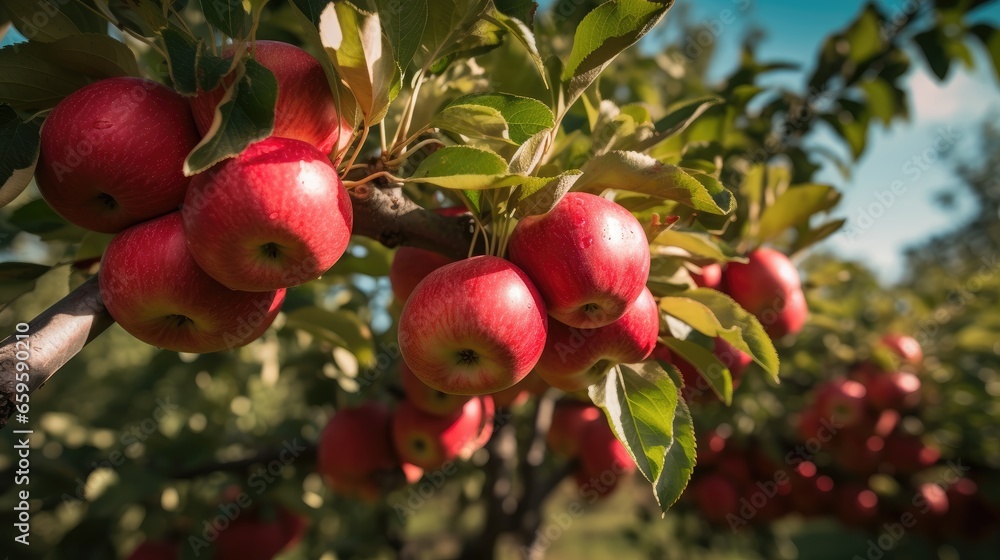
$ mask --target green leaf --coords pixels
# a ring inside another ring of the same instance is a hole
[[[379,15],[366,13],[347,2],[328,5],[321,15],[318,30],[323,45],[338,74],[356,99],[359,108],[369,126],[376,124],[384,118],[391,102],[399,91],[401,78],[400,69],[392,57],[392,46],[387,36],[383,35]]]
[[[659,234],[655,239],[655,244],[670,247],[674,247],[682,249],[694,256],[708,258],[718,262],[727,262],[732,256],[732,251],[723,249],[715,242],[711,236],[701,233],[669,229]]]
[[[204,40],[194,38],[178,29],[171,28],[163,31],[162,36],[169,57],[168,64],[174,88],[179,92],[186,95],[193,95],[200,91],[210,91],[216,88],[224,76],[232,69],[233,61],[211,55]]]
[[[635,43],[657,23],[671,6],[673,2],[653,2],[645,0],[612,0],[599,6],[585,16],[576,29],[572,49],[563,69],[561,78],[566,84],[567,106],[571,105],[617,55]]]
[[[547,182],[533,185],[526,185],[520,192],[516,209],[518,217],[543,214],[551,210],[570,190],[582,173],[578,171],[569,171]]]
[[[488,35],[488,31],[481,26],[481,19],[490,6],[489,0],[428,0],[428,12],[434,16],[428,19],[421,42],[423,66],[432,67],[436,61],[438,67],[432,69],[437,72],[444,71],[440,61],[452,54],[464,51],[478,44],[488,44],[491,39]],[[465,42],[471,35],[473,40]]]
[[[670,315],[678,318],[703,334],[712,337],[720,336],[738,349],[748,354],[777,382],[779,373],[779,359],[773,343],[757,319],[728,296],[715,290],[700,288],[686,292],[683,298],[662,298],[660,308]]]
[[[669,113],[655,123],[655,128],[659,138],[665,139],[682,132],[706,111],[712,107],[722,103],[722,99],[714,96],[708,96],[686,101],[672,107]]]
[[[945,46],[949,40],[940,29],[935,28],[918,34],[914,36],[914,40],[920,48],[930,68],[939,80],[944,80],[947,76],[950,70],[951,60]]]
[[[368,326],[353,312],[342,310],[332,312],[325,309],[310,306],[296,309],[288,314],[285,323],[285,328],[302,330],[310,333],[322,340],[335,346],[345,348],[355,356],[362,367],[374,367],[376,358],[372,338],[372,334]]]
[[[420,46],[420,42],[428,19],[428,9],[427,0],[376,0],[379,18],[382,23],[382,27],[392,47],[395,59],[401,70],[405,69],[413,58]]]
[[[841,229],[847,221],[846,219],[836,219],[809,230],[800,234],[791,248],[791,253],[794,254],[827,238]]]
[[[877,77],[861,83],[860,87],[865,93],[868,99],[868,106],[872,115],[882,121],[884,125],[889,125],[897,112],[896,96],[893,90],[892,85],[883,79]]]
[[[510,135],[507,123],[500,111],[491,107],[479,105],[456,105],[445,107],[431,120],[430,126],[474,138],[493,139],[511,142]]]
[[[494,187],[498,180],[507,176],[507,162],[495,153],[467,146],[449,146],[436,151],[420,164],[409,180],[413,182],[421,182],[433,184],[446,188],[476,190]]]
[[[712,350],[705,348],[697,343],[673,337],[665,337],[662,342],[673,352],[692,365],[707,382],[714,393],[728,406],[732,403],[733,384],[731,371],[715,355]]]
[[[598,157],[590,159],[583,167],[584,174],[576,183],[576,189],[588,192],[599,193],[605,189],[616,189],[639,193],[679,202],[700,211],[721,215],[727,213],[727,209],[720,207],[706,186],[696,177],[673,165],[663,163],[647,155],[636,152],[613,151]]]
[[[67,37],[39,46],[45,57],[65,69],[80,73],[94,80],[116,77],[141,75],[133,52],[123,43],[104,34],[85,33]]]
[[[538,50],[536,38],[531,29],[531,25],[520,19],[503,14],[491,15],[487,14],[482,17],[487,21],[506,31],[508,35],[512,37],[524,48],[530,59],[534,64],[545,87],[549,88],[548,74],[545,68],[545,64]]]
[[[88,84],[90,80],[86,75],[65,68],[49,58],[44,43],[24,43],[0,48],[0,100],[17,110],[28,112],[35,112],[52,108],[66,96]]]
[[[523,22],[530,28],[533,24],[534,17],[538,7],[538,3],[532,0],[494,0],[494,3],[500,13]]]
[[[292,0],[292,2],[299,12],[307,18],[313,25],[318,27],[320,21],[320,17],[323,11],[333,0]]]
[[[50,270],[50,266],[33,263],[19,262],[4,262],[0,264],[0,282],[6,283],[23,282],[30,282],[35,280]]]
[[[971,32],[980,40],[987,51],[991,59],[994,72],[996,78],[1000,80],[1000,30],[987,24],[978,24],[972,27]]]
[[[245,39],[250,27],[250,15],[242,0],[201,0],[202,11],[207,22],[233,39]]]
[[[766,241],[777,237],[784,233],[788,228],[797,227],[808,223],[811,216],[817,213],[826,211],[840,202],[841,194],[833,187],[825,185],[806,185],[791,186],[770,206],[765,209],[761,217],[757,236],[760,241]]]
[[[671,377],[655,361],[639,364],[620,364],[612,369],[603,381],[589,387],[589,395],[595,405],[603,409],[614,433],[626,448],[644,477],[653,484],[654,494],[664,513],[678,498],[690,472],[667,470],[667,456],[676,443],[674,428],[679,399],[678,389]],[[690,453],[680,454],[690,458],[693,466],[694,450],[693,439],[679,444],[690,446]],[[672,458],[671,465],[676,465],[677,458],[675,454]]]
[[[0,207],[5,206],[16,198],[27,186],[31,181],[37,164],[40,146],[39,125],[33,122],[25,122],[10,106],[0,105]]]
[[[544,153],[551,131],[546,130],[536,134],[522,144],[510,159],[508,170],[511,174],[531,174],[544,155]]]
[[[170,23],[163,12],[161,0],[98,0],[96,4],[98,9],[105,13],[109,13],[118,21],[119,27],[132,30],[144,36],[151,37],[158,34],[169,27]]]
[[[273,130],[274,112],[277,94],[277,81],[271,72],[255,60],[246,59],[237,72],[237,80],[228,88],[218,107],[211,127],[202,140],[187,157],[184,166],[185,175],[192,176],[205,170],[222,160],[240,153],[251,143],[267,138]]]
[[[460,97],[449,104],[441,113],[447,113],[451,110],[461,112],[466,108],[474,108],[465,112],[472,116],[492,116],[492,112],[486,113],[480,112],[476,108],[485,107],[493,110],[501,116],[509,133],[509,139],[518,145],[522,144],[536,134],[554,126],[554,118],[549,108],[539,101],[534,99],[499,93],[475,93]],[[484,124],[495,126],[496,122],[488,122]]]
[[[60,229],[67,226],[68,222],[60,216],[42,199],[35,199],[19,207],[6,220],[11,224],[26,232],[38,235],[43,235]]]
[[[0,6],[0,14],[5,14],[19,32],[32,41],[43,42],[50,42],[66,37],[86,32],[100,32],[106,29],[105,22],[73,0],[5,0]]]
[[[687,487],[693,474],[696,463],[696,440],[693,420],[688,405],[684,400],[679,397],[673,418],[673,432],[674,442],[667,451],[661,476],[654,487],[658,501],[661,505],[676,503]]]
[[[859,17],[844,34],[844,39],[849,46],[848,57],[856,63],[861,64],[866,62],[881,52],[885,48],[880,18],[876,10],[872,5],[868,5]]]

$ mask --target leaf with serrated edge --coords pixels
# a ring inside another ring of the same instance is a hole
[[[581,172],[573,170],[565,173],[543,184],[527,185],[521,191],[516,209],[518,217],[543,214],[549,212],[570,190],[576,181],[581,176]]]
[[[384,32],[388,38],[393,49],[394,58],[401,69],[405,69],[409,64],[420,46],[420,42],[428,19],[428,9],[427,0],[376,0],[376,4]]]
[[[581,191],[598,193],[605,189],[616,189],[650,195],[669,200],[674,200],[698,210],[713,214],[726,214],[725,210],[718,205],[707,188],[695,177],[674,165],[663,163],[647,155],[636,152],[614,151],[589,160],[583,167],[584,174],[577,183],[576,188]]]
[[[441,110],[431,121],[430,126],[474,138],[496,139],[511,143],[507,122],[498,109],[480,105],[451,105]]]
[[[508,169],[509,173],[514,174],[528,174],[532,172],[539,163],[544,155],[545,150],[551,130],[545,130],[534,135],[520,146],[511,158]]]
[[[751,356],[770,376],[775,382],[779,382],[779,359],[773,343],[758,320],[728,296],[717,291],[705,288],[700,288],[686,292],[684,297],[666,297],[660,299],[660,308],[668,314],[678,318],[703,334],[713,337],[720,336],[735,347]]]
[[[709,258],[718,262],[728,261],[733,256],[731,249],[727,250],[719,246],[709,235],[699,233],[669,229],[656,236],[655,244],[667,247],[675,247],[681,249],[694,256]]]
[[[212,124],[202,140],[187,157],[184,164],[185,176],[192,176],[227,158],[240,153],[252,143],[267,138],[273,132],[274,110],[277,94],[277,81],[271,72],[255,60],[247,59],[232,85],[228,88],[216,109]]]
[[[490,22],[504,30],[518,41],[528,54],[535,66],[540,76],[545,87],[549,88],[548,76],[544,66],[544,62],[539,53],[535,36],[528,25],[519,19],[502,14],[490,15],[488,14],[483,16],[485,20]]]
[[[539,132],[550,129],[554,126],[554,118],[549,108],[537,100],[508,94],[496,93],[475,93],[462,96],[450,103],[444,110],[460,107],[489,107],[500,113],[505,122],[509,132],[508,138],[515,143],[522,144]]]
[[[676,474],[664,470],[669,451],[675,443],[674,430],[674,419],[679,400],[679,390],[672,379],[656,361],[637,364],[620,364],[611,369],[602,381],[589,387],[588,393],[594,404],[604,410],[609,423],[616,436],[622,442],[644,477],[654,485],[654,494],[662,510],[666,511],[677,497],[665,491],[676,485],[668,484]]]

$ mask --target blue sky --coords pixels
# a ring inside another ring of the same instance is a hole
[[[961,198],[957,210],[945,213],[934,200],[935,194],[944,190],[961,191],[953,177],[953,163],[934,148],[949,143],[954,153],[979,154],[977,131],[984,119],[1000,117],[1000,90],[984,50],[976,48],[976,68],[953,70],[946,83],[937,83],[919,53],[911,53],[916,64],[905,82],[912,95],[910,123],[895,123],[888,131],[877,123],[870,132],[868,149],[847,179],[832,167],[824,170],[818,179],[839,186],[846,195],[834,215],[849,218],[854,225],[856,234],[839,233],[821,246],[845,256],[862,260],[873,266],[885,282],[897,280],[903,263],[902,251],[908,246],[960,224],[974,211],[970,198]],[[801,89],[805,76],[816,57],[823,38],[852,21],[866,3],[861,0],[838,0],[834,2],[776,0],[677,0],[676,7],[689,6],[691,22],[708,24],[719,21],[727,8],[736,14],[736,21],[723,27],[717,41],[718,59],[712,75],[722,76],[736,64],[740,42],[751,24],[764,29],[767,35],[758,52],[761,59],[789,61],[805,64],[805,72],[787,72],[773,77],[774,83]],[[816,135],[812,143],[838,148],[839,154],[847,153],[831,132]],[[891,16],[917,0],[895,0],[878,2]],[[1000,5],[976,13],[976,19],[1000,23]],[[894,184],[901,195],[890,194]],[[950,143],[937,138],[951,138]]]

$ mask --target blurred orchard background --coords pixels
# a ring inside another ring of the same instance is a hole
[[[1000,35],[998,2],[927,0],[800,2],[790,0],[678,0],[665,21],[608,68],[599,86],[604,99],[657,106],[712,93],[727,100],[686,131],[688,142],[736,135],[753,164],[771,162],[752,155],[768,133],[789,124],[788,112],[801,111],[780,151],[793,181],[834,184],[843,194],[821,222],[847,219],[842,228],[809,248],[802,236],[777,240],[801,269],[810,318],[800,334],[774,342],[781,358],[781,384],[775,385],[752,364],[728,407],[711,398],[690,405],[698,440],[698,466],[684,496],[662,519],[645,480],[631,476],[607,497],[591,502],[570,476],[559,478],[541,509],[534,556],[501,535],[498,558],[605,559],[689,558],[696,559],[995,559],[1000,548],[1000,220]],[[236,488],[250,490],[256,515],[270,523],[288,510],[309,523],[302,542],[277,557],[285,560],[349,558],[450,558],[489,528],[485,491],[487,451],[371,503],[332,494],[315,471],[315,440],[334,411],[376,394],[399,394],[399,355],[394,328],[399,314],[387,277],[394,251],[358,237],[346,258],[320,280],[290,291],[283,312],[263,339],[237,351],[197,356],[156,350],[114,326],[89,345],[32,398],[32,546],[17,550],[6,535],[14,523],[15,434],[0,431],[0,514],[5,536],[0,553],[35,558],[118,558],[148,538],[201,536],[220,513],[220,497]],[[32,188],[0,212],[0,261],[54,264],[85,261],[107,243],[60,220]],[[8,334],[81,283],[90,269],[82,266],[56,266],[36,277],[0,277],[0,333]],[[825,393],[856,382],[869,385],[866,398],[831,412],[848,426],[819,439],[817,419]],[[594,1],[543,1],[535,21],[552,36],[570,31]],[[919,379],[919,391],[903,400],[873,398],[868,376],[881,369],[907,372]],[[298,42],[278,1],[257,36]],[[890,334],[911,336],[922,348],[922,361],[894,354],[883,340]],[[482,61],[490,86],[503,91],[521,69],[499,65]],[[534,397],[498,419],[523,430],[539,400]],[[566,475],[566,459],[551,454],[539,471]],[[873,64],[875,78],[851,79],[847,66]],[[337,314],[335,326],[316,324],[313,308]],[[9,29],[2,45],[24,40]],[[510,56],[505,47],[481,58]],[[772,169],[768,181],[784,180]]]

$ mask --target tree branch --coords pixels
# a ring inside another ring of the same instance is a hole
[[[97,279],[93,277],[30,322],[25,333],[13,333],[0,343],[0,429],[5,427],[17,404],[18,361],[26,362],[29,371],[20,372],[28,394],[34,392],[86,345],[114,322],[101,301]],[[456,259],[465,258],[472,240],[473,224],[472,216],[447,217],[425,210],[406,197],[398,186],[366,184],[351,190],[351,197],[354,215],[354,234],[372,238],[389,247],[407,245],[435,251]],[[28,360],[18,360],[18,352],[28,348]],[[19,339],[18,334],[28,337]]]

